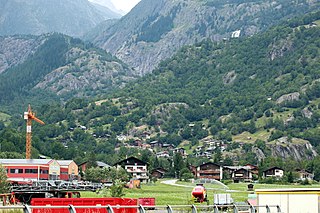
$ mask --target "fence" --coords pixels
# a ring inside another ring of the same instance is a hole
[[[134,208],[137,213],[210,213],[249,213],[281,213],[280,207],[276,205],[264,206],[240,205],[213,205],[197,206],[193,205],[157,206],[153,206],[143,207],[142,205],[136,206],[118,206],[120,205],[112,206],[108,205],[104,206],[100,205],[94,206],[76,206],[72,205],[58,206],[38,206],[22,205],[20,206],[0,206],[0,211],[5,210],[19,210],[24,212],[22,213],[52,213],[61,212],[61,210],[66,211],[70,213],[100,213],[104,212],[109,213],[114,213],[122,209],[121,213],[126,213],[127,209],[130,213]]]

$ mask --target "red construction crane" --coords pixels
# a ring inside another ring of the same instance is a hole
[[[24,112],[24,119],[27,120],[26,133],[26,159],[30,159],[31,157],[31,132],[32,120],[34,120],[39,123],[43,125],[45,123],[36,117],[34,112],[32,112],[30,104],[28,106],[28,111],[26,112]]]

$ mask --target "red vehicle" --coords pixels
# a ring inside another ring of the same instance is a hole
[[[197,186],[193,188],[192,192],[191,193],[192,199],[194,202],[198,202],[200,203],[204,202],[208,202],[207,195],[207,191],[205,187],[204,188],[203,184],[197,184]]]

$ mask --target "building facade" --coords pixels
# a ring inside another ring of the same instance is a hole
[[[217,164],[210,162],[199,165],[196,169],[196,178],[201,179],[210,179],[221,180],[222,178],[222,174],[223,170],[221,166]]]
[[[143,182],[147,182],[149,178],[148,176],[147,169],[147,163],[144,162],[134,157],[130,157],[116,163],[115,166],[124,168],[127,172],[131,174],[133,178],[138,179]]]
[[[14,183],[34,181],[45,180],[69,180],[70,175],[77,175],[78,168],[76,164],[72,161],[69,162],[70,167],[65,167],[60,165],[58,161],[51,159],[0,159],[0,164],[6,169],[8,180]]]
[[[273,167],[268,169],[264,171],[263,172],[263,177],[265,178],[269,177],[282,178],[284,174],[284,170],[278,167]]]

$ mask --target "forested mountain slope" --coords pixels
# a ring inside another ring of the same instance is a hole
[[[38,0],[2,0],[0,6],[0,35],[30,34],[37,35],[45,33],[57,32],[66,34],[72,36],[80,36],[101,22],[107,19],[120,17],[121,16],[107,8],[101,6],[97,7],[86,0],[44,0],[46,1]]]
[[[166,145],[185,148],[188,154],[187,162],[193,165],[210,160],[225,165],[243,165],[247,163],[260,164],[261,168],[268,166],[285,166],[286,171],[293,171],[297,168],[306,169],[316,174],[316,179],[320,180],[319,158],[320,80],[319,64],[320,30],[320,11],[290,21],[248,38],[235,38],[219,43],[207,40],[183,48],[171,58],[162,62],[154,72],[126,86],[115,93],[93,102],[86,99],[77,98],[67,101],[65,105],[56,104],[52,105],[48,104],[34,108],[38,117],[46,122],[45,126],[34,125],[33,138],[33,157],[40,153],[58,159],[73,159],[79,162],[89,159],[96,159],[111,164],[130,155],[140,156],[154,166],[164,165],[168,170],[172,170],[170,162],[175,157],[157,158],[155,154],[165,150]],[[7,115],[0,114],[0,130],[1,156],[17,157],[24,153],[25,122],[21,117],[13,117],[9,123]],[[59,52],[67,47],[58,35]],[[150,152],[149,147],[155,143],[160,144]],[[70,43],[82,44],[64,37]]]
[[[115,24],[96,36],[94,43],[109,51],[134,68],[137,74],[142,75],[149,73],[156,67],[161,60],[171,57],[177,50],[185,45],[196,43],[204,39],[219,40],[233,36],[237,36],[236,31],[240,32],[240,36],[250,36],[280,22],[294,16],[300,15],[320,7],[318,1],[303,0],[299,1],[283,0],[279,1],[269,0],[254,0],[250,1],[236,0],[229,1],[223,0],[177,0],[173,1],[159,0],[142,0],[137,6]]]
[[[65,99],[81,96],[95,96],[97,93],[102,94],[122,85],[133,77],[130,70],[127,65],[103,50],[93,47],[92,44],[85,43],[78,39],[76,39],[60,34],[48,34],[40,36],[13,36],[3,37],[0,41],[0,46],[3,46],[1,57],[0,66],[2,69],[0,75],[0,102],[3,108],[9,109],[13,111],[29,102],[39,103],[46,103],[54,100]]]

